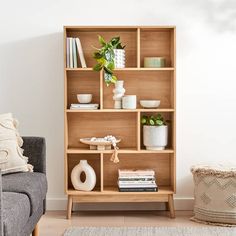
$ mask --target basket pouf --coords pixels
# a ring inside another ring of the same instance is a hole
[[[194,196],[195,200],[194,207],[194,216],[192,220],[209,224],[221,225],[232,226],[236,226],[236,167],[216,166],[198,166],[200,165],[191,167],[191,171],[193,175],[195,187],[194,190]]]

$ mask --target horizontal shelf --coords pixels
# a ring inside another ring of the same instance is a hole
[[[67,192],[67,194],[72,195],[131,195],[135,194],[136,196],[139,195],[145,195],[149,194],[156,195],[169,194],[173,194],[174,192],[171,187],[172,186],[160,186],[158,192],[119,192],[118,187],[104,187],[104,189],[103,191],[95,190],[88,192],[75,190],[73,189],[69,189]]]
[[[156,68],[142,68],[144,67],[139,68],[135,67],[131,67],[129,68],[118,68],[113,70],[116,71],[174,71],[175,68],[174,67],[170,67]],[[93,71],[93,68],[65,68],[66,71]]]
[[[143,153],[156,153],[167,154],[174,153],[174,151],[173,149],[157,150],[147,150],[143,149],[139,150],[133,148],[129,148],[125,149],[123,148],[118,150],[118,153],[136,153],[134,154]],[[113,152],[115,150],[93,150],[77,148],[70,148],[66,150],[67,155],[68,154],[92,154],[103,153],[108,154]]]
[[[84,112],[174,112],[175,110],[176,109],[168,108],[163,108],[159,109],[105,109],[89,110],[74,110],[68,109],[65,111],[69,113]]]

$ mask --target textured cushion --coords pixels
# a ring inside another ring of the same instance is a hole
[[[4,236],[21,236],[19,232],[23,229],[26,224],[29,218],[30,214],[30,204],[29,199],[27,195],[23,194],[8,192],[3,192],[2,197],[2,204],[3,208],[2,210],[3,218],[3,222]]]
[[[6,113],[8,114],[4,114],[0,115],[0,167],[2,174],[15,172],[32,170],[32,166],[27,164],[28,160],[28,158],[24,156],[23,155],[23,149],[21,149],[22,144],[23,146],[23,141],[19,134],[17,130],[18,122],[14,119],[13,118],[11,113]]]
[[[212,222],[215,224],[230,224],[236,225],[236,168],[232,166],[231,167],[221,166],[196,166],[191,169],[193,174],[195,187],[194,192],[195,201],[194,208],[194,220],[208,222]]]
[[[3,191],[10,192],[15,192],[22,193],[26,194],[29,198],[31,206],[31,209],[30,214],[37,210],[42,201],[45,199],[47,190],[47,184],[46,175],[42,173],[32,172],[23,172],[21,173],[17,173],[9,174],[2,176],[2,187]]]

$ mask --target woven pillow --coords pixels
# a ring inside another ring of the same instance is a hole
[[[5,114],[1,114],[0,117],[0,167],[2,174],[17,172],[21,172],[21,171],[25,172],[33,170],[33,166],[28,164],[28,158],[24,156],[23,155],[23,149],[21,149],[22,145],[23,145],[23,141],[19,134],[17,130],[18,122],[14,119],[13,118],[11,113],[7,113]]]
[[[190,168],[194,178],[194,183],[195,187],[194,192],[195,201],[194,208],[194,216],[192,220],[209,224],[228,226],[236,226],[236,166],[233,165],[229,166],[224,166],[220,165],[214,166],[204,166],[201,165]]]

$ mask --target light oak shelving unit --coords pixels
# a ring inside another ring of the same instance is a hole
[[[175,89],[176,85],[175,38],[175,26],[162,26],[112,27],[99,27],[65,26],[64,31],[64,52],[65,104],[64,108],[65,132],[65,191],[68,196],[68,204],[67,217],[71,218],[72,203],[99,202],[164,202],[169,210],[171,219],[175,217],[173,198],[176,188],[176,141],[175,137],[176,115]],[[112,91],[114,86],[106,86],[103,79],[103,72],[94,72],[92,68],[96,62],[92,57],[94,50],[92,46],[99,47],[97,35],[101,35],[107,40],[115,36],[121,36],[121,41],[126,47],[126,69],[115,69],[115,74],[120,80],[124,80],[124,86],[127,94],[136,94],[138,103],[136,110],[113,109]],[[168,147],[161,151],[147,151],[143,145],[143,137],[140,119],[143,114],[155,114],[160,112],[166,119],[170,120]],[[155,170],[159,189],[158,192],[119,192],[117,186],[118,168],[151,168]],[[73,188],[70,178],[73,167],[78,164],[81,159],[86,159],[96,172],[97,180],[95,188],[92,192],[77,191]],[[109,134],[121,138],[119,153],[120,162],[116,164],[110,161],[111,150],[100,151],[96,150],[89,150],[87,146],[79,142],[80,137],[102,137]],[[88,68],[66,68],[66,37],[76,37],[80,38]],[[93,93],[93,103],[99,103],[101,107],[97,110],[69,110],[70,103],[77,103],[76,93]],[[167,68],[143,68],[145,56],[162,56],[166,58]],[[161,106],[157,109],[143,109],[139,104],[139,99],[161,99]]]

